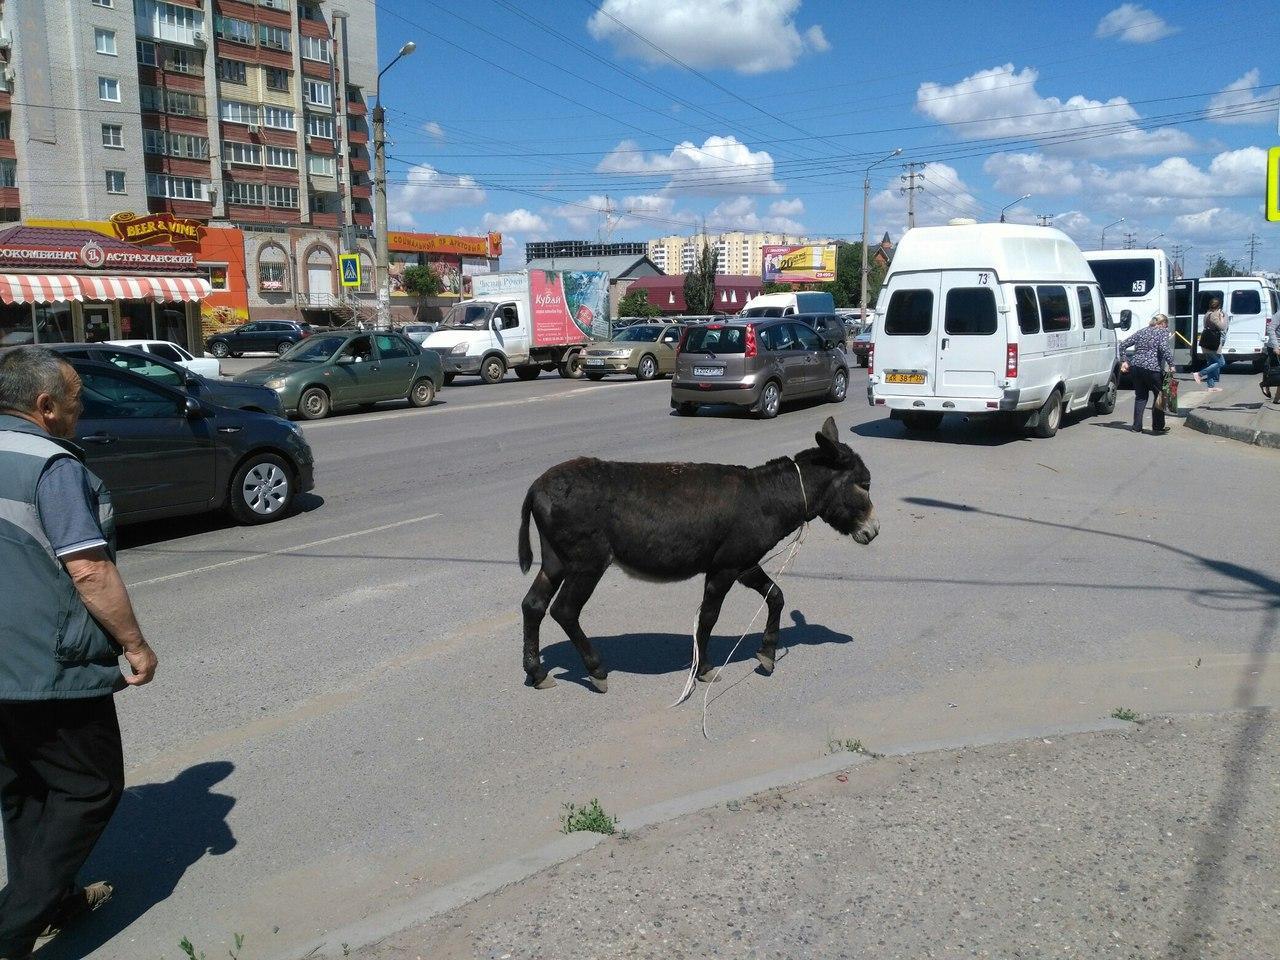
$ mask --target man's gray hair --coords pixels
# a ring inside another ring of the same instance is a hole
[[[66,400],[67,384],[65,372],[67,361],[51,350],[36,346],[23,346],[0,353],[0,409],[28,413],[35,412],[38,396],[48,394],[60,403]]]
[[[1163,325],[1168,323],[1168,316],[1162,313],[1155,313],[1149,321],[1149,326]]]

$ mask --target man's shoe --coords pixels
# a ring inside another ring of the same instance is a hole
[[[73,923],[81,917],[99,908],[109,900],[113,893],[113,887],[105,882],[96,882],[67,896],[58,907],[53,918],[36,940],[37,949],[60,934],[64,928]]]
[[[1165,426],[1157,429],[1153,429],[1152,433],[1156,435],[1162,435],[1171,432],[1171,427]]]

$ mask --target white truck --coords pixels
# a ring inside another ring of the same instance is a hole
[[[453,305],[437,330],[429,335],[421,346],[439,353],[447,385],[458,375],[477,375],[487,384],[502,380],[508,370],[514,370],[520,380],[534,380],[544,370],[558,370],[562,377],[575,379],[583,376],[582,349],[591,340],[607,340],[611,336],[607,273],[600,271],[551,271],[534,269],[479,275],[471,278],[473,297]]]

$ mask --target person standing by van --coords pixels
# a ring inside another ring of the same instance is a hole
[[[1218,384],[1221,372],[1225,365],[1225,360],[1220,351],[1229,324],[1217,298],[1210,301],[1209,308],[1204,317],[1205,322],[1199,338],[1199,348],[1205,362],[1201,369],[1193,374],[1196,382],[1205,384],[1209,392],[1222,392]]]
[[[1174,364],[1168,327],[1168,316],[1159,312],[1151,318],[1149,325],[1131,336],[1118,345],[1118,355],[1122,357],[1130,347],[1134,351],[1121,365],[1121,372],[1130,374],[1134,389],[1134,409],[1132,430],[1141,432],[1145,410],[1150,399],[1152,407],[1152,429],[1155,434],[1168,433],[1162,401],[1164,370],[1173,370]]]

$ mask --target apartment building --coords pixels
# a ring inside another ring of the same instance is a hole
[[[0,222],[32,217],[101,220],[121,211],[161,213],[242,228],[249,310],[255,318],[309,316],[316,320],[349,308],[336,279],[337,256],[348,249],[362,255],[365,276],[373,277],[373,215],[368,102],[376,76],[376,10],[364,0],[0,0],[0,53],[9,50],[8,94],[0,94]]]
[[[621,256],[638,257],[645,256],[648,251],[648,244],[643,241],[627,241],[601,242],[585,240],[560,240],[556,241],[531,241],[525,245],[526,264],[535,260],[565,257],[602,257]]]
[[[730,231],[717,234],[673,235],[657,238],[648,242],[648,255],[666,274],[685,273],[692,269],[704,243],[708,244],[717,252],[717,273],[723,275],[761,276],[763,267],[761,251],[765,245],[827,243],[833,241],[779,233]]]

